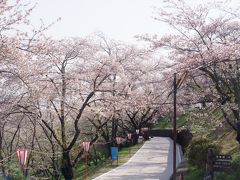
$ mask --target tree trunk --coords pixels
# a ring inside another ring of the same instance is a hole
[[[2,130],[1,128],[0,131],[0,160],[3,161],[2,148],[3,136],[4,128],[3,130],[4,126],[3,126]],[[3,164],[1,162],[1,166],[0,167],[1,167],[1,171],[4,176],[5,174],[5,169]]]
[[[72,180],[73,178],[73,167],[71,161],[69,152],[65,152],[65,150],[62,155],[63,155],[62,160],[61,171],[63,175],[65,180]]]
[[[53,144],[52,145],[52,149],[53,155],[51,159],[52,159],[53,173],[53,178],[56,180],[60,180],[60,178],[61,180],[60,175],[58,167],[58,164],[57,166],[58,162],[58,156],[56,159],[57,154],[55,152],[55,148]]]

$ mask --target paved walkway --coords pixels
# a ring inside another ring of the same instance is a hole
[[[141,149],[139,149],[131,159],[126,163],[100,176],[93,180],[113,180],[111,179],[120,180],[168,180],[172,174],[173,152],[173,141],[169,138],[158,137],[154,137],[149,141],[145,142]],[[177,147],[177,164],[181,163],[180,162],[180,156],[179,147]]]

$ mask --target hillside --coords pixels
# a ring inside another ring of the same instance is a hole
[[[236,132],[232,130],[230,126],[226,123],[220,110],[214,109],[208,108],[210,109],[194,109],[180,116],[177,120],[177,125],[178,131],[184,128],[189,128],[193,134],[193,138],[197,138],[201,137],[209,139],[211,142],[221,146],[222,148],[222,154],[231,154],[233,158],[232,162],[233,164],[234,172],[226,173],[216,173],[217,179],[228,180],[237,180],[238,174],[240,170],[239,164],[240,160],[239,145],[236,139]],[[203,177],[204,169],[199,169],[195,167],[191,164],[189,164],[189,168],[188,173],[186,179],[193,180],[199,180]],[[161,118],[158,123],[153,129],[171,128],[172,127],[171,123],[168,118]],[[185,155],[187,159],[187,155],[185,154]]]

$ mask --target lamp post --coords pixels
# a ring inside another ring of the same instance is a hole
[[[179,80],[177,82],[177,73],[174,73],[173,90],[173,141],[174,139],[173,148],[173,180],[176,180],[176,146],[177,136],[176,119],[177,103],[177,89],[181,87],[182,84],[186,78],[188,74],[188,71],[185,71],[181,76]]]
[[[22,179],[25,180],[27,177],[27,172],[26,165],[27,167],[27,162],[29,155],[30,151],[27,149],[17,149],[17,151],[16,151],[19,163],[20,169],[22,170],[23,174],[23,175]]]
[[[90,147],[90,142],[89,142],[85,141],[87,142],[82,142],[82,145],[84,150],[85,164],[85,170],[84,179],[86,180],[88,176],[88,169],[87,165],[88,159],[88,154]]]

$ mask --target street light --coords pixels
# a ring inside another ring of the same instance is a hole
[[[27,178],[27,169],[26,169],[28,157],[30,152],[28,149],[17,149],[17,151],[16,151],[20,167],[21,171],[22,169],[23,175],[22,179],[26,180],[25,179]]]
[[[177,104],[177,89],[181,87],[182,84],[186,78],[188,74],[188,71],[185,71],[181,76],[179,80],[177,82],[177,73],[174,73],[173,90],[173,105],[174,107],[173,112],[174,110],[173,117],[173,138],[174,142],[173,149],[173,180],[176,180],[176,146],[177,136],[176,119],[176,114],[177,108],[176,110]],[[171,94],[170,92],[169,96]]]
[[[84,179],[87,179],[88,175],[88,170],[87,166],[88,158],[88,154],[90,147],[90,142],[86,141],[87,142],[82,142],[82,145],[84,150],[85,164],[85,170]]]

